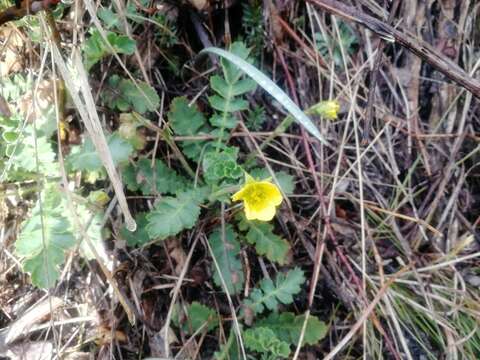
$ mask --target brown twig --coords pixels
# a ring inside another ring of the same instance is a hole
[[[470,76],[461,68],[443,55],[434,50],[428,43],[409,34],[404,33],[377,19],[361,12],[357,9],[336,0],[307,0],[311,3],[322,9],[347,20],[354,21],[368,28],[386,40],[393,41],[404,47],[452,80],[459,84],[472,93],[475,97],[480,98],[480,82]]]

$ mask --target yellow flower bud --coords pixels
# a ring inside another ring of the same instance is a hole
[[[333,120],[337,118],[338,113],[340,110],[340,105],[338,101],[336,100],[330,100],[326,101],[322,101],[312,107],[312,112],[317,115],[321,116],[326,119]]]

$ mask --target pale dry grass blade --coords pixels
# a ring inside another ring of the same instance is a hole
[[[74,53],[74,62],[80,84],[78,88],[74,79],[57,47],[54,45],[52,49],[53,57],[68,90],[74,102],[92,141],[95,146],[114,188],[120,207],[125,218],[125,222],[128,230],[135,231],[136,227],[136,223],[131,214],[125,196],[121,180],[115,168],[101,124],[98,115],[83,64],[78,53]]]

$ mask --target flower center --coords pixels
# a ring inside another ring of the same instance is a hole
[[[264,191],[263,191],[257,187],[255,187],[250,191],[249,198],[250,202],[257,205],[265,200],[266,197]]]

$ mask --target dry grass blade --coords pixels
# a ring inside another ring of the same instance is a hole
[[[114,188],[120,207],[125,218],[125,222],[128,229],[133,232],[136,228],[136,224],[130,212],[125,196],[122,183],[115,168],[99,118],[84,68],[79,53],[74,54],[75,67],[79,77],[80,85],[78,89],[75,85],[75,81],[68,70],[65,62],[56,46],[52,49],[53,56],[68,90],[73,100],[91,138],[105,167]],[[79,95],[82,94],[83,102]]]

